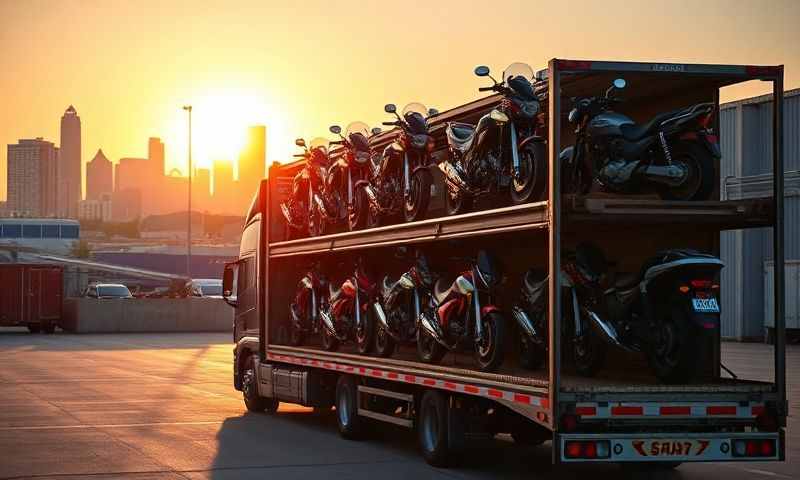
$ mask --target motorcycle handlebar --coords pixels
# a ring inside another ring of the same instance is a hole
[[[298,157],[302,158],[306,156],[305,154],[293,154],[293,157]]]
[[[342,145],[345,143],[344,140],[334,140],[329,142],[330,145]]]
[[[478,91],[492,91],[496,88],[494,86],[490,86],[488,87],[480,87],[479,86]]]
[[[385,121],[381,123],[383,124],[381,125],[388,126],[397,126],[397,122],[391,122]]]

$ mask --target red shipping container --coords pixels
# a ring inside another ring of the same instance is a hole
[[[43,331],[50,332],[60,323],[62,315],[63,295],[63,270],[61,266],[45,264],[0,264],[0,326],[26,326],[33,332]]]

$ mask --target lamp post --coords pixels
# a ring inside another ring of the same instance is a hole
[[[186,274],[189,279],[191,279],[191,244],[192,240],[191,236],[192,226],[191,211],[192,205],[192,125],[192,105],[187,105],[182,108],[188,112],[188,187],[187,238]]]

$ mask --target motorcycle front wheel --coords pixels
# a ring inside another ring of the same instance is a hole
[[[427,170],[420,170],[412,175],[409,195],[405,198],[404,207],[404,217],[406,222],[411,222],[424,219],[430,201],[432,180],[431,173]]]
[[[336,338],[323,326],[321,334],[322,339],[322,343],[323,349],[330,352],[334,352],[338,349],[339,343],[338,339]]]
[[[658,190],[659,196],[665,200],[696,201],[701,201],[709,199],[714,189],[715,174],[714,159],[708,149],[696,142],[683,141],[674,145],[671,154],[673,163],[687,167],[687,175],[685,180],[680,186],[660,186]]]
[[[455,194],[448,191],[445,192],[446,210],[448,215],[456,215],[471,212],[473,205],[473,198],[460,192]]]
[[[309,236],[314,237],[325,235],[326,229],[325,220],[323,214],[319,211],[318,207],[314,206],[310,212],[308,220]]]
[[[497,370],[503,362],[504,356],[506,321],[503,315],[497,312],[494,312],[484,315],[481,319],[484,334],[475,347],[475,358],[480,370],[486,372],[492,372]]]
[[[362,324],[360,327],[354,326],[358,352],[363,355],[371,353],[373,347],[374,337],[374,328],[375,328],[373,316],[368,313],[363,313]]]
[[[607,350],[607,344],[586,324],[584,333],[578,338],[572,338],[572,354],[575,367],[578,374],[585,377],[593,377],[602,367],[604,363]]]
[[[439,364],[446,353],[446,351],[444,347],[435,340],[424,328],[421,327],[417,329],[417,350],[419,359],[425,363],[434,364]]]
[[[519,204],[534,201],[539,201],[544,199],[547,190],[548,174],[544,144],[540,142],[532,142],[527,144],[519,151],[520,169],[520,173],[519,177],[512,180],[510,191],[511,199],[514,204]]]
[[[371,208],[367,196],[366,192],[363,188],[359,188],[354,193],[352,210],[348,212],[348,226],[350,231],[353,231],[363,229],[367,224],[368,213]]]
[[[382,327],[377,327],[375,334],[375,352],[380,357],[386,358],[391,357],[395,349],[395,341],[387,331]]]

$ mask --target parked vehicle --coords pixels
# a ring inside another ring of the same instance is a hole
[[[579,373],[591,377],[602,367],[608,344],[630,352],[644,352],[656,376],[665,383],[686,383],[696,378],[699,370],[698,360],[706,359],[717,337],[720,324],[720,309],[715,293],[719,286],[713,282],[724,263],[714,256],[687,249],[673,249],[660,252],[646,262],[638,274],[616,274],[612,288],[605,288],[602,281],[606,276],[607,262],[601,250],[592,244],[583,243],[564,262],[561,284],[565,289],[563,322],[572,344],[573,360]],[[523,300],[513,308],[512,313],[524,335],[521,345],[521,365],[530,368],[538,368],[545,357],[547,334],[546,315],[547,277],[529,270],[523,281]]]
[[[193,279],[191,287],[192,295],[196,297],[217,298],[222,298],[222,279]]]
[[[63,286],[64,282],[63,267],[52,264],[0,263],[0,327],[24,326],[32,333],[37,333],[41,331],[47,333],[53,333],[56,326],[61,326],[63,307]]]
[[[364,188],[354,188],[358,182],[369,178],[372,170],[372,158],[373,154],[369,142],[370,132],[367,124],[359,121],[349,123],[343,136],[341,126],[334,125],[329,128],[331,132],[340,136],[341,140],[332,143],[342,144],[345,152],[337,162],[338,166],[346,172],[346,198],[348,225],[350,231],[362,229],[366,224],[369,203]],[[380,129],[374,130],[372,134],[380,133]]]
[[[375,352],[382,357],[391,357],[397,344],[415,342],[417,338],[418,324],[422,308],[422,303],[429,300],[436,275],[430,270],[426,256],[421,251],[417,250],[415,255],[414,264],[394,282],[388,276],[384,276],[379,293],[376,297],[373,307],[375,314],[376,325],[374,329],[375,343]]]
[[[386,218],[401,214],[407,222],[423,219],[427,211],[431,194],[432,176],[429,169],[431,159],[430,154],[434,147],[434,139],[429,135],[426,115],[432,114],[421,103],[410,103],[402,110],[402,116],[398,114],[394,104],[386,104],[385,111],[396,116],[398,120],[382,124],[400,128],[401,132],[397,139],[385,148],[381,156],[373,156],[370,178],[356,182],[356,197],[362,196],[368,200],[368,207],[366,213],[366,225],[370,228],[379,226]]]
[[[664,200],[706,200],[711,196],[715,183],[715,161],[721,158],[716,136],[711,126],[716,109],[715,103],[699,103],[686,108],[660,113],[645,123],[637,124],[629,117],[612,109],[623,100],[612,95],[625,88],[628,82],[618,77],[602,96],[575,98],[568,119],[577,128],[575,145],[564,149],[560,155],[560,163],[564,169],[564,184],[566,191],[587,194],[595,180],[606,190],[619,193],[635,193],[654,189]]]
[[[321,333],[320,312],[327,309],[329,281],[322,273],[318,262],[314,262],[308,269],[306,273],[298,283],[297,290],[289,309],[290,320],[289,325],[289,343],[294,346],[302,345],[308,335]]]
[[[85,294],[85,297],[103,299],[124,299],[133,298],[133,296],[127,287],[121,284],[104,283],[90,284]]]
[[[419,318],[418,338],[417,347],[419,358],[426,363],[439,363],[447,351],[455,350],[460,347],[472,348],[478,368],[483,371],[495,371],[503,361],[506,324],[505,317],[500,308],[493,303],[495,289],[502,280],[499,264],[489,252],[481,250],[469,269],[453,279],[439,278],[434,287],[434,292]]]
[[[448,122],[446,132],[450,155],[448,159],[438,165],[445,176],[447,188],[446,201],[448,215],[468,212],[477,196],[508,189],[513,203],[517,204],[544,199],[548,175],[545,149],[544,124],[540,115],[540,102],[531,85],[535,75],[529,65],[514,62],[504,72],[500,82],[491,77],[489,68],[485,66],[476,67],[475,75],[492,78],[494,85],[487,87],[480,87],[478,91],[492,91],[503,95],[500,105],[482,117],[475,126],[466,123]]]
[[[297,238],[307,232],[310,237],[324,235],[331,226],[343,221],[346,215],[346,206],[342,195],[344,171],[338,166],[331,168],[328,150],[329,141],[323,138],[316,138],[310,143],[311,148],[307,147],[304,139],[298,138],[294,143],[305,150],[293,157],[305,158],[305,167],[294,177],[292,196],[290,200],[281,204],[281,209],[286,221],[288,239]]]
[[[322,340],[323,348],[328,351],[336,351],[340,343],[348,341],[355,341],[359,352],[365,354],[371,351],[373,339],[372,327],[374,323],[366,318],[369,313],[369,308],[375,295],[376,285],[364,259],[360,256],[356,261],[356,265],[352,276],[348,277],[337,290],[331,283],[328,301],[322,304],[319,313],[322,323]]]

